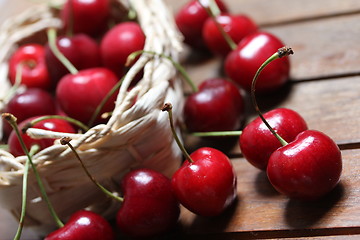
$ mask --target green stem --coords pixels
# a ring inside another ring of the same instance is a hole
[[[47,205],[50,212],[59,228],[63,227],[64,225],[56,213],[50,201],[46,192],[40,176],[38,172],[34,163],[33,162],[29,152],[25,144],[18,128],[18,126],[16,122],[17,120],[15,116],[9,113],[3,113],[2,116],[6,121],[8,121],[14,130],[19,140],[21,146],[26,155],[27,155],[30,165],[31,166],[35,176],[40,189],[41,194]]]
[[[7,150],[8,149],[8,145],[6,144],[0,144],[0,149]]]
[[[100,188],[100,190],[108,196],[120,202],[123,202],[124,200],[124,199],[115,195],[100,184],[90,173],[87,169],[87,168],[77,152],[70,142],[71,140],[71,139],[67,137],[64,137],[60,139],[61,144],[63,145],[67,145],[72,151],[73,152],[80,163],[85,172],[90,179],[96,186]]]
[[[207,137],[224,136],[222,137],[231,136],[240,136],[242,133],[242,131],[215,131],[213,132],[192,132],[191,135],[199,137]]]
[[[19,87],[21,83],[22,79],[22,75],[23,65],[21,62],[20,64],[18,64],[16,68],[15,83],[13,84],[4,98],[0,100],[1,101],[5,103],[10,99]]]
[[[197,87],[191,79],[190,77],[183,66],[179,63],[173,60],[171,57],[161,53],[157,53],[152,51],[139,50],[132,53],[128,56],[126,65],[130,65],[130,63],[140,55],[144,53],[152,55],[161,57],[166,59],[170,61],[173,65],[181,74],[185,80],[189,85],[191,88],[193,92],[198,92],[198,88]]]
[[[24,134],[25,133],[27,129],[32,127],[36,124],[44,120],[49,119],[60,119],[65,120],[77,126],[86,132],[90,129],[85,125],[79,121],[75,119],[71,118],[67,116],[55,115],[45,115],[47,116],[42,116],[35,119],[34,119],[25,125],[21,130]]]
[[[277,59],[286,56],[293,54],[293,50],[290,48],[284,47],[279,49],[278,50],[278,51],[271,56],[260,66],[255,75],[252,81],[251,90],[251,97],[253,105],[255,109],[259,116],[267,127],[272,133],[280,142],[283,146],[287,145],[288,143],[278,134],[276,132],[270,125],[267,121],[263,116],[259,108],[255,95],[255,90],[256,82],[258,77],[262,71],[268,64]]]
[[[16,234],[14,238],[14,240],[19,240],[21,236],[24,225],[25,217],[26,213],[27,201],[27,190],[28,180],[28,176],[30,161],[29,159],[40,149],[38,145],[35,145],[31,147],[28,157],[25,163],[24,170],[23,178],[22,195],[22,201],[21,214],[20,216],[18,228]]]
[[[208,14],[214,22],[217,28],[220,32],[223,37],[231,49],[234,50],[237,48],[237,45],[232,39],[229,35],[220,24],[217,20],[217,15],[218,17],[221,13],[221,11],[214,0],[210,0],[209,6],[206,6],[202,5],[201,1],[199,0],[198,1],[207,12]]]
[[[97,117],[100,113],[102,109],[106,103],[111,97],[120,87],[126,75],[124,75],[119,82],[116,83],[116,84],[107,94],[102,100],[95,110],[91,118],[88,123],[88,127],[89,125],[91,127],[94,123]]]
[[[128,13],[127,15],[129,20],[135,20],[137,17],[137,13],[133,6],[134,5],[130,2],[132,1],[128,1]]]
[[[47,32],[48,42],[49,42],[49,46],[51,50],[57,58],[67,69],[71,74],[77,74],[78,72],[78,71],[72,63],[61,53],[56,44],[56,36],[57,38],[56,30],[53,28],[49,28]]]
[[[176,132],[173,121],[172,106],[173,105],[169,103],[165,103],[161,110],[163,111],[167,111],[168,113],[171,130],[174,138],[177,144],[186,158],[190,163],[192,163],[194,162],[192,158],[190,156],[186,150],[184,146],[180,140]]]

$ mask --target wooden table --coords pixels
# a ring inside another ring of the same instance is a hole
[[[238,176],[238,202],[222,216],[211,219],[198,217],[184,209],[181,216],[182,232],[190,234],[182,239],[269,239],[293,238],[312,239],[360,239],[360,166],[359,162],[360,152],[360,48],[358,42],[360,35],[360,2],[355,0],[320,0],[316,1],[308,0],[297,1],[293,0],[275,0],[271,1],[255,0],[227,0],[231,13],[243,13],[249,15],[260,25],[261,29],[275,34],[288,46],[293,47],[295,54],[289,58],[292,64],[290,85],[275,95],[262,98],[258,102],[263,112],[278,107],[286,107],[296,110],[305,118],[310,129],[317,129],[332,137],[341,148],[344,168],[340,184],[328,195],[321,200],[314,202],[304,202],[291,200],[275,191],[268,181],[265,173],[252,167],[241,155],[237,141],[228,153],[231,157]],[[197,66],[188,66],[188,70],[194,79],[201,81],[208,77],[217,76],[221,60],[211,59]],[[250,108],[248,122],[256,116]]]
[[[339,186],[323,199],[315,202],[302,202],[289,199],[277,193],[268,182],[266,174],[252,167],[242,156],[235,139],[232,148],[227,152],[231,158],[238,175],[238,202],[221,217],[207,219],[195,216],[183,208],[178,231],[171,235],[170,239],[214,239],[285,239],[289,238],[304,239],[360,239],[360,130],[360,19],[360,0],[354,0],[274,0],[270,1],[260,0],[224,0],[232,13],[244,13],[252,17],[261,28],[276,35],[295,51],[295,55],[291,56],[291,80],[289,86],[276,96],[270,96],[259,100],[260,107],[265,111],[278,107],[287,107],[298,111],[307,121],[309,128],[323,131],[339,144],[343,157],[343,174]],[[188,71],[197,82],[209,77],[219,76],[220,59],[206,59],[198,65],[187,66]],[[2,220],[0,240],[8,240],[15,222],[4,224]],[[175,11],[187,0],[166,0]],[[24,7],[19,0],[9,2],[9,9],[17,11],[14,6]],[[32,232],[27,229],[23,239],[31,239]],[[256,116],[250,107],[248,122]],[[13,12],[7,10],[1,19]],[[1,219],[7,219],[6,215],[1,212]]]

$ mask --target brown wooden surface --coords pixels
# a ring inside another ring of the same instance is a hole
[[[183,208],[178,231],[174,234],[180,239],[320,239],[360,239],[360,165],[359,161],[360,155],[360,45],[360,0],[274,0],[270,1],[258,0],[224,0],[232,13],[245,13],[254,19],[264,30],[272,32],[281,38],[286,45],[293,47],[295,55],[291,57],[292,66],[290,84],[277,94],[259,99],[259,104],[263,111],[279,107],[289,107],[299,112],[305,119],[311,129],[321,130],[333,138],[341,147],[343,156],[344,170],[340,184],[335,190],[318,202],[302,202],[291,200],[275,192],[267,180],[266,175],[253,167],[243,158],[235,140],[232,147],[228,152],[231,157],[238,175],[238,187],[239,199],[235,205],[220,217],[208,219],[197,217]],[[209,77],[219,76],[221,60],[212,58],[196,64],[187,65],[187,69],[195,81],[199,82]],[[24,0],[12,0],[7,3],[7,11],[1,10],[0,21],[32,3]],[[7,240],[11,234],[4,235],[15,222],[0,225],[0,240]],[[188,0],[165,0],[174,12]],[[247,123],[256,116],[250,107]],[[0,220],[7,218],[0,208]],[[31,232],[26,229],[26,235],[31,237]]]
[[[360,180],[360,165],[358,160],[360,156],[360,104],[360,57],[360,50],[358,42],[360,35],[360,1],[294,1],[278,0],[272,1],[250,0],[227,1],[232,12],[242,12],[251,16],[261,25],[261,29],[273,33],[281,38],[285,44],[293,48],[295,53],[291,58],[291,81],[285,88],[273,95],[259,98],[259,103],[263,112],[278,107],[287,107],[298,111],[307,121],[309,128],[323,131],[334,139],[342,149],[344,168],[341,182],[335,190],[318,202],[302,202],[291,200],[277,193],[270,185],[264,173],[254,168],[242,156],[235,138],[233,148],[228,152],[238,173],[238,189],[239,199],[233,208],[218,218],[209,219],[198,217],[186,210],[182,211],[181,221],[184,232],[189,234],[183,239],[331,239],[360,239],[360,193],[358,189]],[[198,82],[210,77],[219,76],[221,67],[221,59],[205,59],[197,65],[191,64],[186,66],[193,79]],[[249,104],[247,123],[256,116]],[[201,146],[208,144],[200,141]]]

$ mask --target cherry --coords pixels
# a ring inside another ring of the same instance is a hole
[[[176,23],[180,31],[184,36],[184,40],[190,47],[201,49],[201,50],[206,49],[206,45],[203,40],[202,35],[202,30],[206,20],[209,18],[209,15],[205,8],[201,5],[207,6],[209,5],[209,0],[202,0],[200,5],[199,0],[191,0],[178,11],[175,17]],[[222,0],[215,0],[215,1],[221,12],[227,12],[227,8]]]
[[[74,65],[77,70],[81,70],[101,66],[100,52],[98,44],[93,39],[88,36],[84,34],[78,34],[71,37],[63,36],[56,38],[56,45],[60,52]],[[56,85],[61,78],[65,75],[69,73],[69,71],[63,64],[54,54],[50,48],[48,44],[45,47],[45,55],[47,67],[50,75],[53,86],[51,87],[56,87]]]
[[[239,42],[237,49],[230,52],[225,61],[225,70],[227,75],[244,89],[250,91],[253,77],[261,64],[276,51],[284,45],[276,36],[266,32],[258,32],[249,35]],[[285,84],[289,77],[290,67],[289,59],[286,56],[272,63],[265,69],[263,75],[259,76],[258,83],[256,87],[256,90],[261,93],[265,93],[276,90]]]
[[[119,78],[124,74],[125,64],[129,55],[134,52],[140,50],[144,49],[145,40],[145,36],[139,24],[134,22],[123,22],[118,24],[109,30],[104,36],[100,44],[101,58],[104,66],[116,73]]]
[[[244,128],[240,136],[239,141],[240,148],[243,155],[252,165],[262,170],[266,170],[269,157],[275,150],[282,146],[278,139],[274,136],[261,119],[260,117],[257,117]],[[268,112],[263,115],[264,117],[275,131],[286,141],[293,141],[299,133],[307,130],[307,125],[304,119],[296,112],[290,109],[284,108],[278,108]]]
[[[33,128],[43,129],[53,131],[55,132],[74,133],[76,132],[73,126],[66,121],[61,119],[47,119],[39,122],[34,125]],[[21,135],[28,150],[35,144],[39,146],[40,150],[48,147],[53,145],[55,139],[44,138],[40,139],[34,139],[29,136],[25,133],[22,133]],[[21,146],[18,138],[14,130],[10,134],[8,141],[9,148],[9,152],[16,156],[20,156],[25,154]],[[19,123],[19,129],[22,129],[28,123],[33,120],[37,118],[37,117],[31,117]]]
[[[177,222],[180,213],[179,204],[172,190],[170,179],[158,172],[148,169],[138,169],[129,172],[122,180],[121,185],[122,191],[124,195],[124,200],[120,209],[117,214],[116,220],[118,228],[124,233],[132,237],[148,237],[158,235],[166,232],[172,229]]]
[[[185,103],[184,112],[185,123],[189,131],[200,132],[234,130],[238,129],[244,116],[244,102],[243,97],[236,85],[226,79],[216,78],[206,80],[199,85],[199,90],[188,97]]]
[[[201,148],[189,155],[177,134],[174,126],[172,114],[172,105],[169,103],[165,103],[161,111],[168,111],[170,125],[173,136],[180,149],[186,157],[187,160],[182,165],[174,174],[171,181],[172,187],[179,202],[191,211],[198,215],[207,216],[215,216],[220,214],[229,206],[233,203],[237,196],[236,185],[237,187],[237,180],[236,175],[230,160],[224,153],[214,148],[206,147]]]
[[[109,0],[89,0],[85,1],[81,0],[67,0],[60,12],[60,17],[64,25],[65,30],[70,31],[73,33],[84,33],[93,36],[98,34],[105,30],[107,26],[107,22],[109,18],[110,14],[110,4]]]
[[[206,216],[215,216],[221,214],[235,199],[237,195],[236,188],[236,176],[229,158],[222,152],[213,148],[204,147],[197,150],[190,155],[193,162],[185,161],[181,167],[176,171],[172,178],[172,185],[175,193],[181,204],[191,211],[199,215]]]
[[[228,34],[235,44],[239,43],[244,37],[248,35],[257,31],[257,26],[248,16],[244,15],[232,15],[227,13],[223,13],[215,17],[215,21],[211,17],[206,20],[202,29],[202,36],[208,48],[214,53],[223,56],[225,56],[232,50],[228,43],[224,38],[223,34],[219,30],[217,25],[215,22],[216,21],[224,31],[224,32]]]
[[[40,88],[45,90],[50,89],[51,83],[48,71],[46,67],[45,54],[44,47],[38,44],[26,44],[18,48],[9,59],[9,78],[10,82],[14,85],[16,81],[16,75],[18,71],[21,71],[21,83],[29,88]],[[18,66],[21,66],[21,70],[19,70]]]
[[[342,170],[342,162],[341,153],[338,147],[334,141],[322,132],[311,130],[306,130],[298,135],[295,140],[273,152],[269,159],[267,170],[267,174],[270,181],[276,190],[292,198],[307,200],[314,200],[319,198],[331,191],[335,187],[339,181]]]
[[[63,227],[58,229],[46,236],[44,240],[114,240],[115,238],[114,233],[109,223],[101,216],[93,212],[85,210],[80,210],[72,214],[67,223]]]
[[[21,122],[28,118],[35,116],[42,115],[51,115],[56,114],[57,110],[56,103],[53,97],[46,91],[41,89],[35,88],[30,88],[21,93],[19,93],[12,97],[5,107],[4,112],[11,113],[16,116],[18,122]],[[11,125],[7,121],[3,121],[4,123],[3,128],[5,136],[9,135],[12,129]]]
[[[117,84],[118,80],[114,73],[105,68],[92,68],[90,69],[82,70],[75,74],[68,74],[63,77],[58,84],[56,91],[56,96],[62,109],[68,116],[76,119],[86,124],[89,122],[96,109],[111,89]],[[104,121],[101,117],[101,113],[113,111],[115,104],[116,96],[114,93],[103,107],[99,115],[98,115],[96,123],[99,123]]]

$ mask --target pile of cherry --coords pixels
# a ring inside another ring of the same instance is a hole
[[[69,0],[60,13],[66,30],[72,29],[73,36],[60,36],[56,41],[57,47],[75,68],[65,68],[48,45],[29,44],[18,49],[11,58],[9,64],[9,79],[14,84],[21,65],[21,83],[27,87],[26,91],[13,97],[4,111],[14,114],[20,122],[20,128],[30,120],[40,116],[58,114],[76,119],[84,124],[88,124],[96,108],[106,95],[126,72],[125,62],[129,54],[144,47],[145,37],[137,22],[120,22],[108,30],[109,4],[107,0],[93,0],[92,8],[86,8],[81,0]],[[176,14],[177,26],[184,36],[185,42],[194,49],[211,52],[223,57],[226,76],[206,80],[187,97],[184,109],[186,131],[215,135],[238,131],[245,117],[244,102],[244,92],[254,94],[254,78],[260,66],[285,45],[276,36],[260,30],[248,16],[230,14],[225,4],[220,0],[213,2],[192,0]],[[123,179],[120,188],[123,195],[121,207],[117,214],[116,225],[121,232],[132,237],[148,237],[166,233],[176,226],[180,212],[179,203],[200,216],[217,216],[233,203],[237,195],[237,177],[229,158],[219,150],[208,147],[200,148],[189,155],[173,130],[174,136],[187,159],[170,179],[150,169],[131,170]],[[240,134],[239,143],[243,156],[254,166],[266,172],[270,182],[275,189],[291,198],[306,200],[319,199],[332,190],[339,181],[342,169],[341,152],[333,140],[321,132],[307,129],[307,124],[299,114],[290,109],[279,108],[260,115],[245,127]],[[106,220],[93,212],[82,210],[73,214],[64,226],[48,235],[45,239],[114,239],[113,229]],[[289,78],[289,61],[286,56],[268,64],[258,76],[256,87],[258,93],[269,93],[282,87]],[[72,132],[79,131],[63,119],[50,118],[39,122],[32,127],[62,132]],[[24,154],[15,133],[10,133],[8,144],[10,152],[16,156]],[[28,148],[35,144],[43,148],[53,144],[54,139],[32,139],[23,132],[23,137]],[[114,98],[110,98],[99,114],[112,111]],[[162,111],[168,111],[171,127],[172,123],[171,104],[167,102]],[[97,116],[94,125],[105,120]]]

